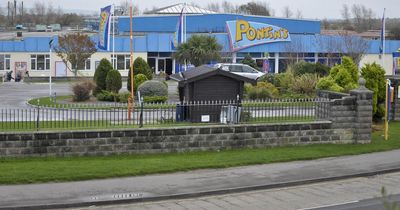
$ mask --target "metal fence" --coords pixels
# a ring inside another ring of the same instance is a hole
[[[179,103],[149,103],[136,104],[129,117],[128,113],[127,104],[118,103],[97,105],[91,104],[72,104],[52,106],[31,107],[23,109],[9,108],[0,108],[0,131],[15,130],[21,131],[28,130],[43,130],[60,129],[64,130],[75,129],[96,129],[152,126],[165,125],[195,125],[198,123],[241,123],[264,122],[307,121],[329,119],[329,105],[330,101],[327,99],[318,98],[314,99],[276,99],[252,101],[203,101]]]

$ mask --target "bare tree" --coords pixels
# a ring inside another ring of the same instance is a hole
[[[293,12],[290,10],[289,6],[285,6],[283,9],[283,17],[287,18],[291,18],[293,16]]]
[[[354,19],[354,26],[355,30],[359,32],[366,31],[372,29],[372,27],[374,23],[374,16],[375,16],[372,10],[367,8],[363,5],[359,5],[355,4],[352,7],[352,12]]]
[[[118,7],[115,12],[116,12],[116,15],[129,15],[130,2],[128,0],[124,0],[122,1],[121,1]],[[133,15],[139,15],[140,13],[139,7],[136,5],[132,5],[132,9]]]
[[[302,12],[298,9],[297,8],[296,15],[297,20],[298,19],[302,19],[303,17],[303,16]]]
[[[49,3],[47,8],[46,19],[46,24],[51,24],[56,22],[56,12],[52,4],[50,3]]]
[[[352,29],[351,22],[350,23],[351,16],[349,8],[346,4],[344,4],[342,9],[341,13],[343,20],[342,25],[343,23],[343,28],[347,30]]]
[[[58,57],[60,57],[70,71],[74,73],[75,76],[77,76],[79,66],[83,66],[84,62],[96,51],[95,43],[91,40],[89,36],[85,34],[74,33],[72,34],[66,34],[58,36],[58,46],[54,47],[55,52],[56,52]]]
[[[270,11],[269,6],[267,3],[258,1],[252,1],[254,2],[249,2],[246,4],[240,5],[238,9],[239,9],[239,13],[254,15],[266,16],[270,16],[271,15]]]
[[[209,3],[206,8],[211,11],[218,12],[220,12],[220,7],[218,2],[214,3]]]
[[[37,24],[41,24],[45,23],[46,7],[44,3],[43,2],[35,1],[33,8],[31,12],[32,13],[34,14],[36,18],[35,18],[34,22]]]
[[[347,55],[352,58],[354,62],[358,65],[362,58],[366,53],[368,49],[369,46],[367,41],[360,37],[350,35],[346,32],[341,34],[340,35],[343,43],[339,48],[338,50],[343,54]]]
[[[236,13],[237,11],[237,10],[236,6],[231,3],[227,1],[223,1],[221,5],[222,9],[224,13]]]

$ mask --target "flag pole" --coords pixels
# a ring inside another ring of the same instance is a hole
[[[113,33],[113,38],[112,42],[113,40],[112,55],[112,62],[113,68],[117,69],[116,68],[115,61],[116,60],[115,55],[115,6],[113,3],[112,7],[113,7],[112,17],[111,21],[112,19]]]
[[[383,69],[385,69],[385,61],[384,57],[385,51],[385,34],[386,36],[385,31],[386,31],[385,24],[385,12],[386,8],[384,8],[383,16],[382,21],[382,33],[381,31],[382,39],[382,53],[381,51],[382,65]],[[386,73],[386,70],[385,71]]]
[[[132,109],[132,113],[134,110],[134,81],[133,62],[133,16],[132,12],[133,6],[132,0],[130,0],[130,8],[129,6],[130,12],[130,68],[131,90]],[[128,106],[128,118],[131,119],[131,112]]]

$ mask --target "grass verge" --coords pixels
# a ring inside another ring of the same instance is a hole
[[[128,155],[100,157],[52,157],[44,158],[40,157],[34,158],[6,158],[0,159],[0,184],[14,184],[69,181],[73,181],[106,178],[133,176],[158,173],[165,173],[207,168],[224,168],[228,167],[300,160],[305,160],[346,155],[352,155],[397,149],[400,149],[400,122],[395,122],[390,124],[390,139],[387,141],[383,140],[382,132],[374,132],[372,136],[372,143],[368,144],[332,145],[333,144],[323,145],[295,146],[260,149],[248,149],[220,151],[163,154],[141,155]]]

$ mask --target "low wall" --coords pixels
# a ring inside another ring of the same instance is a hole
[[[335,129],[331,121],[322,121],[318,122],[298,123],[264,124],[266,125],[226,125],[195,127],[144,129],[111,130],[105,131],[79,131],[57,132],[13,133],[0,133],[0,157],[49,156],[69,156],[127,154],[157,153],[195,151],[230,149],[233,148],[260,148],[289,145],[302,145],[328,143],[352,143],[354,134],[352,129]]]

